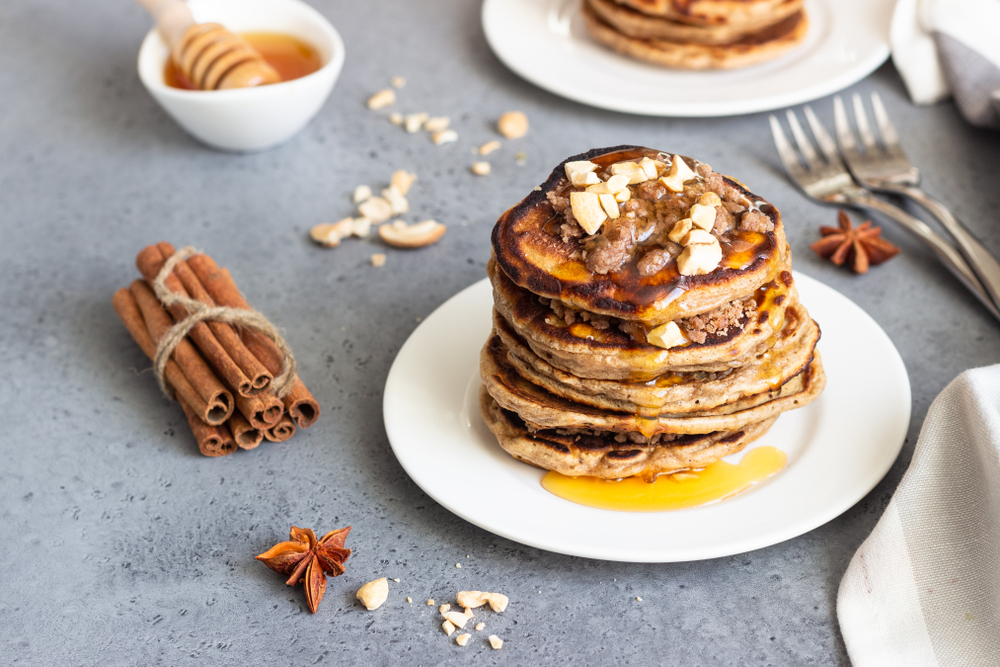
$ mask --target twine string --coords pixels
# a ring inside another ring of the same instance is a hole
[[[166,260],[152,285],[155,294],[165,307],[181,304],[190,314],[166,331],[158,342],[154,363],[154,368],[160,388],[168,397],[172,397],[165,378],[166,364],[175,348],[199,321],[216,321],[258,332],[273,341],[283,357],[282,371],[272,379],[271,386],[277,396],[282,399],[291,391],[295,380],[296,364],[293,354],[277,328],[257,310],[209,305],[174,292],[167,288],[165,282],[178,263],[200,252],[189,246],[178,251]]]

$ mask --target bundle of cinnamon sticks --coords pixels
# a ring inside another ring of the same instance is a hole
[[[271,383],[280,374],[286,362],[285,356],[270,338],[255,331],[217,321],[207,320],[196,323],[174,349],[164,368],[163,378],[170,392],[181,404],[202,454],[209,456],[220,456],[232,453],[238,448],[253,449],[263,441],[282,442],[292,437],[298,428],[308,428],[319,418],[320,406],[298,376],[280,399]],[[164,307],[152,287],[167,260],[175,254],[174,246],[162,242],[145,248],[137,255],[136,264],[144,278],[116,292],[111,302],[131,335],[149,358],[154,359],[160,339],[174,324],[191,314],[180,303]],[[210,305],[251,310],[227,270],[219,267],[208,255],[196,254],[177,262],[162,284],[168,291]]]

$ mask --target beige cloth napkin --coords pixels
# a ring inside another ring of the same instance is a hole
[[[853,667],[997,667],[1000,663],[1000,365],[966,371],[944,389],[931,406],[920,433],[911,464],[877,526],[853,558],[839,588],[837,614]]]

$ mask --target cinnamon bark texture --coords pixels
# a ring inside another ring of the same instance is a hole
[[[251,309],[227,270],[219,267],[212,258],[204,254],[197,254],[188,259],[187,263],[211,298],[219,305],[245,309]],[[291,392],[282,399],[288,412],[300,428],[309,428],[319,417],[321,407],[297,375]],[[244,331],[242,337],[247,347],[268,369],[272,374],[279,374],[282,366],[282,355],[272,341],[256,332]]]
[[[229,275],[209,258],[185,247],[178,255],[172,245],[164,242],[142,249],[135,263],[148,282],[138,279],[127,289],[117,290],[111,302],[134,340],[155,363],[156,374],[164,391],[180,402],[201,452],[208,457],[230,454],[238,448],[253,449],[263,441],[284,442],[294,435],[298,427],[306,428],[319,418],[319,405],[296,374],[290,350],[275,327],[247,304]],[[178,296],[188,300],[177,304]]]

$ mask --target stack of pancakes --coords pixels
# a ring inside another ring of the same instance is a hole
[[[637,59],[663,66],[685,69],[734,69],[776,58],[803,41],[808,24],[801,0],[585,0],[582,11],[585,25],[593,38],[616,51]]]
[[[614,478],[655,475],[704,467],[763,435],[781,412],[803,406],[818,396],[826,381],[816,349],[820,329],[798,301],[780,214],[772,205],[697,161],[641,147],[624,146],[590,151],[561,163],[543,185],[501,216],[494,229],[488,273],[494,290],[493,331],[481,354],[481,412],[503,449],[521,461],[569,475]],[[593,194],[600,200],[604,215],[585,209]]]

